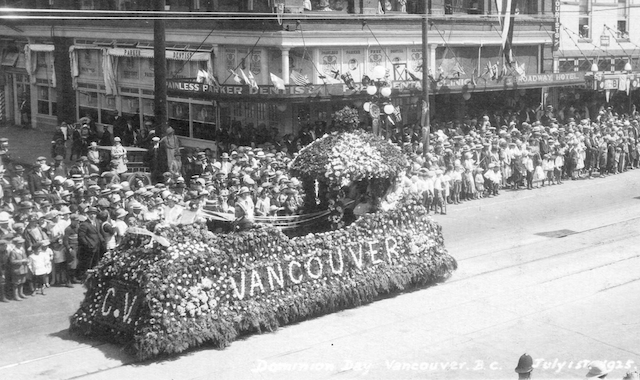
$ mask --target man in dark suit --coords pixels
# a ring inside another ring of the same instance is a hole
[[[103,244],[101,235],[99,231],[99,226],[96,217],[98,210],[94,207],[89,207],[87,211],[87,215],[86,219],[80,223],[78,230],[78,263],[77,272],[78,276],[83,276],[87,270],[92,268],[98,263],[102,256],[103,252]]]
[[[42,169],[43,164],[46,164],[46,157],[42,156],[38,158],[33,170],[29,175],[27,179],[29,190],[32,194],[38,191],[49,190],[45,183],[48,178],[46,173]]]
[[[166,163],[167,161],[163,151],[159,144],[160,138],[158,137],[152,137],[152,146],[148,150],[145,155],[144,161],[146,166],[148,167],[151,174],[152,183],[156,183],[162,181],[164,172],[167,171]]]

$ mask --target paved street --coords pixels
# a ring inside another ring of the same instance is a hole
[[[46,296],[37,296],[20,303],[0,304],[0,379],[352,379],[515,379],[518,357],[525,352],[533,356],[536,367],[532,377],[549,379],[584,378],[588,360],[605,360],[615,367],[609,378],[620,379],[628,369],[640,368],[640,342],[637,338],[640,284],[640,169],[604,179],[573,181],[539,190],[502,193],[499,197],[450,207],[448,215],[435,217],[443,226],[448,250],[459,261],[459,269],[447,283],[385,299],[369,305],[281,328],[277,332],[247,337],[222,350],[200,349],[165,361],[134,363],[115,346],[99,342],[71,340],[67,332],[68,318],[82,298],[82,289],[53,288]]]

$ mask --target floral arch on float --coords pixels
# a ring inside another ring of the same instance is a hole
[[[406,195],[389,208],[373,210],[347,225],[335,210],[344,206],[344,186],[356,185],[368,192],[377,205],[398,172],[406,166],[405,158],[396,146],[368,133],[357,131],[325,136],[303,150],[292,163],[291,170],[305,182],[309,208],[319,209],[325,205],[335,208],[330,231],[306,234],[291,238],[275,227],[262,225],[250,230],[225,234],[214,234],[202,222],[157,228],[153,231],[131,231],[117,250],[106,254],[95,270],[80,308],[71,318],[70,332],[75,335],[95,337],[124,345],[139,360],[176,354],[197,346],[225,347],[241,335],[274,330],[281,326],[376,301],[383,295],[394,294],[444,281],[457,269],[457,261],[446,252],[440,226],[429,217],[419,199]]]
[[[369,198],[373,211],[379,209],[385,194],[402,171],[406,170],[408,161],[401,149],[396,145],[381,137],[362,130],[340,132],[323,136],[301,150],[291,164],[291,172],[302,181],[305,194],[305,209],[312,211],[317,209],[330,211],[329,221],[331,229],[340,229],[354,219],[347,215],[345,220],[345,211],[365,193]]]

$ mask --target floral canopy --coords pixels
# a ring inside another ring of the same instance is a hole
[[[294,175],[302,177],[313,177],[320,180],[325,179],[331,183],[343,183],[347,181],[357,181],[374,178],[390,178],[394,177],[407,166],[407,160],[399,147],[383,138],[361,130],[351,132],[343,132],[324,136],[302,149],[292,163],[291,168]]]

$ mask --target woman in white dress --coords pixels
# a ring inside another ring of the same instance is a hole
[[[118,164],[116,171],[119,175],[120,174],[127,172],[127,153],[126,149],[122,146],[120,137],[116,137],[114,140],[114,145],[111,150],[111,158],[112,162],[117,162]]]

